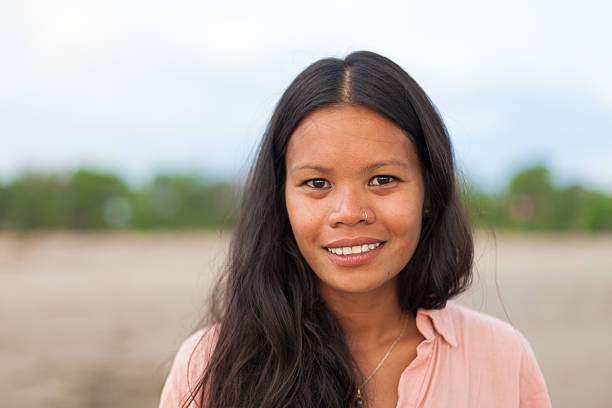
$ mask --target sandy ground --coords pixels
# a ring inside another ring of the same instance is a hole
[[[149,234],[129,233],[70,233],[0,234],[0,406],[9,408],[52,407],[152,407],[157,405],[160,391],[175,351],[201,316],[211,274],[223,261],[228,233],[168,233]],[[611,407],[612,401],[612,236],[541,235],[533,236],[480,234],[477,241],[477,278],[470,292],[460,298],[460,302],[512,322],[530,341],[546,378],[554,407]]]

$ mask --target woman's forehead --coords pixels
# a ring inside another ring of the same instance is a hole
[[[388,134],[386,133],[404,132],[401,128],[383,115],[371,109],[361,105],[334,105],[318,109],[310,113],[303,118],[294,131],[292,137],[307,134],[315,134],[353,131],[357,129],[367,130],[371,136],[376,136],[376,133]]]
[[[370,109],[359,106],[336,106],[317,110],[306,117],[295,130],[289,142],[287,153],[287,165],[293,167],[310,165],[314,162],[337,165],[350,161],[357,161],[362,165],[368,162],[378,162],[383,161],[396,162],[400,161],[411,162],[415,161],[416,155],[410,139],[406,132],[384,116]]]

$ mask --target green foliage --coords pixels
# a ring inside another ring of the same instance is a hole
[[[190,174],[160,174],[141,189],[131,189],[116,175],[84,169],[68,174],[25,173],[0,189],[0,228],[26,229],[43,228],[97,229],[116,228],[152,229],[157,228],[207,228],[232,227],[237,219],[238,190],[235,185],[210,181]],[[470,185],[459,185],[463,202],[474,226],[529,230],[558,230],[593,231],[612,230],[612,197],[601,192],[591,191],[579,186],[563,188],[554,185],[549,170],[543,166],[534,166],[520,171],[512,177],[506,190],[496,194],[487,194]]]
[[[72,174],[68,182],[65,202],[68,218],[68,226],[75,229],[98,229],[113,226],[124,226],[129,222],[129,218],[121,223],[121,215],[116,215],[121,211],[116,209],[121,201],[128,199],[128,190],[124,183],[116,175],[99,173],[94,171],[82,169]]]
[[[65,226],[67,222],[67,216],[63,201],[66,195],[67,186],[64,179],[60,175],[54,174],[41,174],[27,173],[3,189],[1,196],[2,200],[0,204],[0,226],[22,229],[29,229],[44,226],[50,228]]]
[[[486,194],[473,186],[470,186],[462,191],[462,200],[472,224],[482,227],[485,226],[496,226],[503,225],[506,221],[505,210],[504,203],[496,196]]]
[[[572,186],[568,188],[559,188],[552,183],[549,170],[543,166],[535,166],[524,169],[513,176],[507,190],[498,194],[488,195],[478,192],[470,192],[465,202],[475,225],[527,230],[570,230],[595,231],[607,229],[612,229],[612,197],[599,192],[593,192],[578,186]]]
[[[511,179],[509,187],[509,194],[517,194],[540,195],[548,193],[554,189],[550,180],[550,173],[546,167],[542,166],[537,166],[528,168],[518,173]]]
[[[158,175],[146,189],[134,198],[136,213],[134,221],[134,226],[141,228],[165,227],[170,228],[176,227],[183,228],[231,226],[236,222],[237,214],[231,214],[232,205],[235,201],[236,192],[232,185],[220,183],[208,183],[198,177],[186,175]]]
[[[576,227],[580,229],[592,231],[605,229],[612,230],[612,197],[603,194],[599,192],[584,192],[582,196],[582,204],[579,208],[576,218]]]
[[[131,190],[117,175],[82,169],[67,175],[26,173],[4,186],[0,186],[0,228],[26,229],[41,228],[97,229],[116,228],[136,228],[140,229],[169,228],[230,227],[236,222],[237,213],[232,211],[237,201],[236,189],[228,183],[209,183],[193,175],[159,175],[147,186],[138,190]]]

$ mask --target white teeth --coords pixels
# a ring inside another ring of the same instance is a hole
[[[339,255],[344,255],[364,253],[379,247],[381,242],[373,244],[364,244],[359,246],[347,247],[327,248],[329,252]]]

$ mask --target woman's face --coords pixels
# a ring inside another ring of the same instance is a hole
[[[302,254],[318,278],[319,290],[352,293],[365,293],[396,284],[396,277],[412,257],[420,237],[424,191],[424,185],[417,154],[410,139],[403,130],[385,117],[367,108],[359,106],[334,106],[317,110],[305,117],[291,136],[286,157],[287,180],[285,190],[287,210],[295,239]]]

